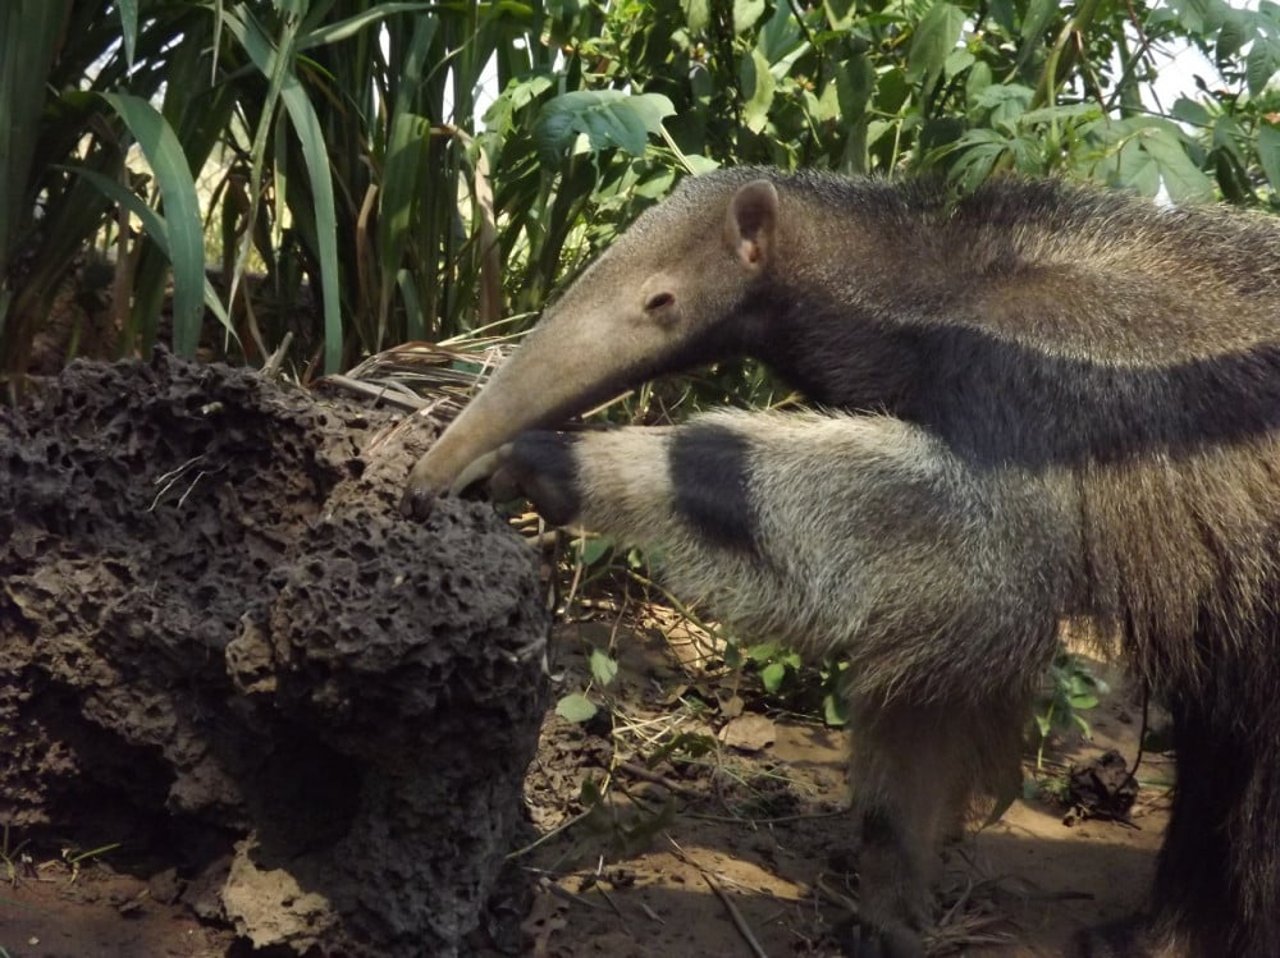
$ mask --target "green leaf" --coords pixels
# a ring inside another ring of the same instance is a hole
[[[946,58],[944,65],[944,76],[950,79],[977,63],[975,55],[965,48],[961,47],[953,50]]]
[[[1129,188],[1143,196],[1154,197],[1160,190],[1160,168],[1154,157],[1144,150],[1140,141],[1136,138],[1128,141],[1122,146],[1114,172],[1108,178],[1108,182]]]
[[[343,337],[337,249],[337,220],[332,178],[323,130],[315,110],[293,69],[291,53],[296,48],[286,41],[284,53],[274,47],[255,20],[245,8],[243,21],[228,15],[227,23],[259,70],[266,76],[284,104],[302,149],[314,200],[315,238],[319,260],[325,333],[325,372],[336,372],[341,364]]]
[[[70,9],[66,4],[51,3],[46,0],[5,0],[0,6],[0,120],[0,277],[7,276],[8,257],[15,251],[11,247],[29,223],[35,203],[28,190],[41,136],[52,128],[47,119],[41,120],[47,98],[46,89],[56,52],[61,46]],[[79,137],[73,134],[69,140],[73,142]]]
[[[1260,162],[1273,190],[1280,192],[1280,128],[1265,123],[1259,129],[1257,146]]]
[[[165,205],[165,221],[168,225],[169,241],[168,257],[173,268],[174,283],[173,348],[179,356],[194,357],[201,331],[205,280],[202,219],[194,179],[178,138],[163,116],[146,100],[127,94],[101,94],[128,126],[154,173]]]
[[[1034,47],[1045,32],[1059,10],[1060,4],[1059,0],[1030,0],[1021,27],[1020,35],[1024,42],[1024,48],[1029,45]]]
[[[710,22],[710,0],[681,0],[681,7],[685,15],[687,27],[691,33],[696,34],[706,30]]]
[[[765,10],[765,0],[734,0],[733,7],[733,20],[735,33],[741,33],[754,26]]]
[[[761,679],[765,690],[771,694],[776,694],[785,678],[787,669],[784,663],[775,661],[765,666],[761,671]]]
[[[1246,78],[1250,94],[1256,96],[1260,94],[1280,68],[1280,38],[1261,36],[1257,36],[1246,59]]]
[[[428,12],[442,9],[440,4],[424,2],[380,2],[364,11],[340,21],[312,31],[298,40],[297,50],[302,51],[348,39],[367,27],[377,23],[392,15],[408,12]]]
[[[804,36],[789,4],[785,1],[775,3],[774,13],[759,32],[756,45],[773,68],[775,79],[783,78],[795,60],[809,50],[810,46]]]
[[[748,129],[757,134],[762,132],[768,121],[768,113],[773,100],[776,82],[769,68],[769,63],[759,49],[753,49],[751,59],[743,61],[743,72],[747,81],[744,85],[744,91],[750,88],[751,94],[743,108],[743,120]]]
[[[597,706],[581,693],[571,693],[561,698],[555,708],[556,714],[568,721],[577,724],[587,722],[597,714]]]
[[[835,693],[828,693],[823,700],[824,721],[827,725],[838,727],[848,723],[848,715],[843,697]]]
[[[589,658],[591,672],[596,681],[603,686],[608,686],[616,677],[618,670],[618,663],[604,651],[593,648]]]
[[[1021,26],[1021,40],[1018,57],[1016,64],[1018,73],[1024,76],[1036,58],[1043,55],[1044,47],[1041,41],[1059,13],[1061,0],[1029,0]]]
[[[620,90],[600,90],[596,91],[575,91],[557,96],[544,105],[535,124],[535,137],[545,163],[555,167],[580,134],[586,134],[591,152],[599,152],[610,147],[619,147],[636,156],[644,155],[649,135],[661,133],[661,119],[675,113],[674,106],[666,96],[653,93],[630,95]]]
[[[1171,109],[1172,116],[1178,120],[1195,126],[1206,127],[1212,125],[1212,118],[1205,106],[1184,96],[1177,99]]]
[[[1252,12],[1232,9],[1227,14],[1216,40],[1215,57],[1220,64],[1228,61],[1237,54],[1244,45],[1254,38],[1256,32],[1251,23]]]
[[[937,1],[921,20],[914,33],[909,51],[907,77],[914,81],[936,75],[958,43],[966,17],[964,11],[951,3]]]
[[[171,260],[168,224],[162,216],[148,205],[136,194],[128,190],[117,181],[96,171],[79,167],[72,167],[68,170],[91,183],[112,201],[124,207],[142,222],[143,229],[165,257]],[[238,336],[225,309],[208,277],[203,276],[203,296],[205,305],[215,316],[227,332],[234,338]]]
[[[772,641],[753,644],[746,649],[746,656],[750,661],[759,662],[767,662],[775,658],[778,654],[780,650],[779,643]]]
[[[1176,202],[1192,201],[1197,203],[1213,199],[1213,182],[1190,158],[1176,134],[1164,128],[1157,128],[1146,132],[1142,139],[1142,147],[1157,163],[1162,181],[1171,198]]]
[[[829,27],[833,30],[847,30],[853,21],[856,11],[856,5],[855,0],[824,0],[823,5]]]
[[[601,537],[579,540],[579,558],[583,565],[590,566],[595,564],[612,550],[613,542],[609,537]]]
[[[137,0],[119,0],[119,8],[127,66],[131,72],[134,68],[138,23],[138,11]]]
[[[876,81],[874,69],[866,56],[857,55],[837,64],[836,81],[839,110],[846,122],[855,121],[863,115]]]

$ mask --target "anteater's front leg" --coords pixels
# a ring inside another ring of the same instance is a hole
[[[847,692],[855,714],[854,782],[862,845],[862,931],[866,954],[909,955],[920,953],[919,932],[928,920],[928,887],[936,841],[954,825],[975,788],[1007,786],[1016,769],[1019,726],[1028,688],[1053,651],[1060,590],[1069,578],[1065,561],[1047,544],[1074,520],[1070,497],[1046,478],[970,469],[927,433],[888,417],[717,413],[668,430],[627,429],[586,434],[525,433],[488,463],[495,492],[527,495],[547,518],[655,548],[670,586],[687,601],[700,601],[752,639],[779,638],[814,656],[833,654],[849,660]]]

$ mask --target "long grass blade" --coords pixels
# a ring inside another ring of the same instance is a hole
[[[337,247],[337,221],[332,179],[323,130],[315,110],[293,69],[296,31],[287,25],[280,46],[274,47],[257,22],[247,15],[241,20],[229,17],[228,24],[260,71],[269,78],[271,90],[276,90],[287,111],[300,144],[311,183],[320,271],[325,334],[325,370],[335,373],[341,366],[343,338]],[[260,156],[254,155],[255,168],[262,162]],[[269,116],[264,113],[262,126],[269,122]],[[255,155],[259,144],[255,139]]]
[[[111,178],[96,171],[80,167],[72,167],[67,169],[91,183],[113,202],[123,207],[140,220],[147,235],[167,258],[172,261],[169,225],[165,217],[152,208],[140,197]],[[234,338],[236,333],[225,309],[208,277],[202,275],[203,283],[202,295],[206,306]]]
[[[151,167],[163,198],[169,236],[168,255],[174,274],[173,350],[179,355],[190,357],[195,355],[203,319],[204,259],[202,222],[195,182],[178,138],[164,117],[146,100],[127,94],[102,94],[128,127]]]
[[[39,119],[45,104],[45,87],[66,13],[66,5],[39,0],[10,0],[0,4],[0,116],[5,118],[0,124],[0,281],[4,277],[9,250],[21,223],[30,217],[28,181],[40,132]]]
[[[134,66],[136,50],[138,26],[138,9],[137,0],[119,0],[118,4],[123,34],[123,41],[128,69],[132,71]]]
[[[385,2],[336,23],[316,29],[299,40],[298,47],[299,52],[346,39],[373,24],[395,14],[413,12],[426,13],[444,9],[445,5],[426,2]]]

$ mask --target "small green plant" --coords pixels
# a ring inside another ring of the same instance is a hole
[[[577,724],[583,724],[594,718],[598,711],[598,705],[584,692],[573,692],[561,697],[555,708],[556,714],[570,722]],[[618,669],[617,662],[607,652],[594,647],[589,654],[589,662],[592,675],[592,686],[597,686],[602,689],[610,685],[616,677]]]
[[[61,857],[70,869],[69,884],[73,883],[79,878],[83,865],[92,862],[102,856],[121,847],[121,843],[113,842],[86,851],[75,846],[69,846],[61,848]]]
[[[1047,672],[1048,689],[1038,700],[1034,716],[1035,724],[1039,737],[1037,753],[1037,770],[1042,770],[1044,751],[1051,734],[1077,729],[1088,739],[1092,734],[1090,723],[1079,713],[1095,708],[1099,702],[1099,696],[1110,691],[1105,682],[1093,675],[1086,660],[1075,654],[1060,649]]]
[[[758,671],[764,690],[768,695],[781,698],[798,711],[809,712],[815,707],[814,694],[820,692],[822,719],[828,726],[843,726],[847,719],[841,688],[843,674],[848,667],[848,661],[830,660],[816,667],[807,666],[799,654],[774,641],[753,644],[744,648],[731,643],[726,650],[726,663],[731,667],[747,666]]]
[[[22,861],[21,857],[23,848],[29,843],[27,839],[11,846],[10,825],[6,823],[0,834],[0,862],[5,866],[5,881],[16,888],[19,877],[18,864]]]

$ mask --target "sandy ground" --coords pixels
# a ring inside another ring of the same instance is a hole
[[[715,737],[727,721],[715,706],[690,707],[725,695],[717,680],[693,681],[676,666],[667,643],[651,630],[621,642],[611,629],[595,623],[562,629],[558,642],[563,692],[585,685],[587,647],[613,644],[622,669],[606,694],[612,710],[582,727],[550,713],[526,788],[535,846],[516,859],[537,884],[524,922],[527,954],[551,958],[840,954],[835,929],[847,915],[840,898],[856,894],[851,887],[845,765],[848,732],[778,711],[753,713],[760,699],[743,690],[757,734],[748,751],[724,745],[694,759],[682,751],[648,768],[643,760],[672,735]],[[1058,956],[1078,928],[1122,916],[1142,906],[1165,821],[1172,762],[1156,755],[1145,760],[1139,776],[1144,783],[1131,825],[1097,821],[1064,825],[1062,809],[1040,800],[1017,801],[1001,820],[946,851],[941,920],[933,954]],[[164,882],[113,873],[110,853],[73,876],[62,861],[36,859],[0,890],[0,958],[127,958],[155,956],[226,958],[251,953],[224,930],[201,923],[170,897]],[[1090,714],[1093,742],[1071,742],[1048,755],[1055,769],[1117,747],[1130,761],[1136,753],[1141,711],[1121,689]],[[606,786],[604,799],[591,811],[592,790]]]

